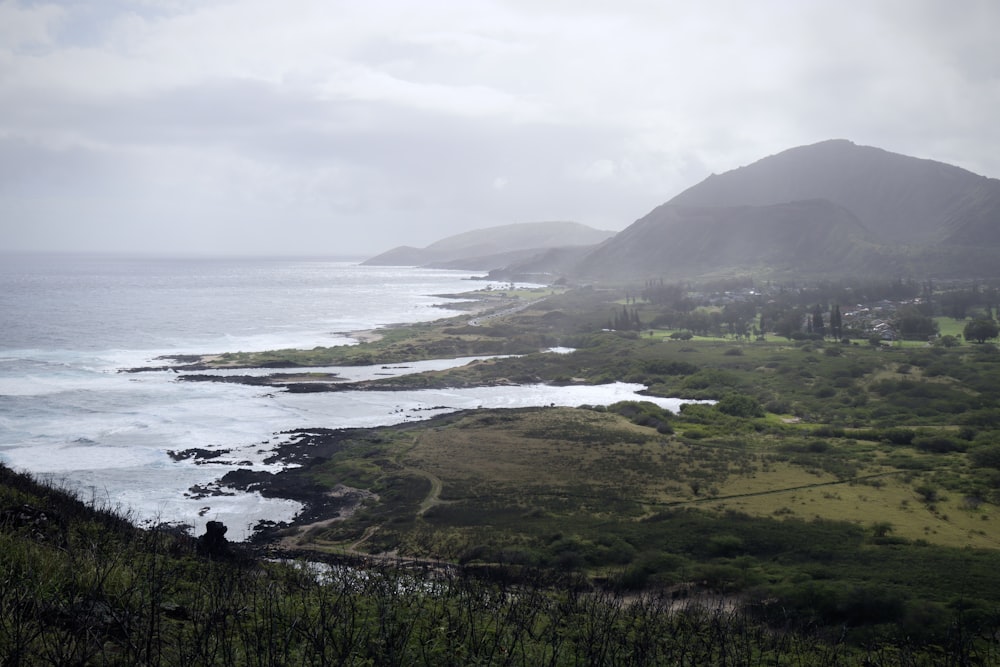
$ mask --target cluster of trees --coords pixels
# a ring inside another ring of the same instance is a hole
[[[637,296],[630,292],[628,300],[631,305],[641,300],[656,307],[657,313],[652,319],[651,326],[687,330],[699,335],[746,337],[763,336],[770,332],[789,338],[800,336],[842,338],[869,338],[873,334],[868,328],[869,322],[861,320],[845,323],[841,304],[882,304],[888,312],[878,316],[889,323],[893,337],[914,340],[923,340],[938,335],[939,329],[933,317],[943,315],[964,319],[970,316],[975,318],[966,338],[981,342],[998,336],[989,334],[994,312],[1000,314],[1000,288],[988,285],[952,286],[942,288],[931,281],[897,280],[891,281],[851,281],[821,282],[807,285],[767,283],[753,290],[742,284],[740,294],[725,293],[725,305],[718,309],[719,292],[697,298],[688,285],[678,283],[668,284],[660,280],[648,280]],[[612,326],[618,329],[638,329],[638,312],[628,310],[613,317]],[[892,304],[897,302],[906,302],[896,308]]]
[[[642,325],[636,308],[629,309],[626,305],[619,311],[615,311],[608,322],[607,328],[622,331],[637,331],[641,329]]]
[[[993,319],[993,313],[1000,313],[1000,291],[996,286],[976,284],[970,286],[947,290],[936,296],[941,313],[954,319],[963,319],[970,317],[985,319]]]

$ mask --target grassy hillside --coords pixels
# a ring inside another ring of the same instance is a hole
[[[363,665],[383,664],[446,665],[865,665],[988,664],[1000,657],[1000,647],[990,639],[983,611],[964,603],[961,631],[919,625],[924,640],[868,632],[851,640],[843,631],[819,629],[789,609],[776,616],[766,604],[735,608],[727,597],[697,597],[685,590],[641,595],[593,587],[578,575],[540,576],[522,567],[409,569],[403,564],[340,558],[325,566],[314,552],[311,564],[259,559],[229,547],[209,552],[184,535],[157,529],[139,530],[114,513],[88,507],[71,496],[0,467],[0,659],[4,665]],[[863,592],[845,599],[847,612],[871,617],[897,605],[893,594]],[[732,537],[711,541],[712,549],[732,549]],[[619,538],[604,538],[605,549],[621,551]],[[809,610],[812,598],[800,594],[798,606]],[[695,527],[698,520],[675,522],[678,527]],[[808,593],[818,600],[833,601],[829,594]],[[649,520],[665,526],[663,515]],[[914,618],[917,624],[935,617]]]

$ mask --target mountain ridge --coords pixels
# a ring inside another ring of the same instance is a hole
[[[568,266],[549,267],[538,258],[509,268],[506,275],[558,273],[577,280],[632,280],[669,275],[692,278],[738,272],[771,275],[834,277],[847,275],[892,276],[927,274],[949,277],[991,276],[1000,273],[1000,181],[937,161],[906,156],[844,140],[831,140],[786,150],[722,174],[715,174],[668,200]]]
[[[711,176],[671,199],[671,204],[726,206],[745,205],[760,206],[809,199],[827,199],[850,210],[885,243],[899,244],[902,238],[908,244],[942,243],[951,244],[962,238],[991,238],[991,244],[1000,245],[1000,236],[982,233],[988,221],[981,218],[983,200],[1000,203],[1000,180],[980,176],[962,168],[933,160],[906,156],[875,147],[858,145],[842,138],[788,149],[725,173]]]
[[[566,221],[546,221],[540,222],[514,223],[473,230],[450,236],[435,242],[424,248],[400,246],[364,261],[364,265],[384,266],[389,265],[482,270],[496,268],[523,261],[552,249],[597,245],[613,236],[614,232],[596,229],[579,223]]]

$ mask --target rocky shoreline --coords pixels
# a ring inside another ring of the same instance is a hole
[[[263,521],[256,525],[250,541],[256,544],[276,545],[291,534],[298,534],[319,523],[345,519],[368,500],[376,497],[371,492],[339,484],[332,488],[312,480],[311,469],[326,462],[344,449],[346,443],[367,439],[381,439],[380,430],[410,428],[409,423],[386,427],[332,429],[320,428],[300,429],[281,433],[288,438],[276,447],[273,452],[264,462],[269,464],[278,463],[290,466],[279,472],[274,473],[243,468],[228,472],[218,482],[219,489],[247,492],[257,492],[267,498],[278,498],[296,501],[303,505],[303,509],[290,521],[279,523]],[[419,424],[423,427],[452,420],[469,412],[459,411],[434,417]]]
[[[343,519],[372,497],[369,491],[338,485],[333,488],[310,479],[309,469],[328,460],[342,449],[347,440],[376,436],[373,429],[348,429],[304,428],[280,433],[286,440],[277,445],[263,462],[289,466],[277,473],[253,468],[249,461],[235,461],[229,457],[232,451],[196,447],[167,453],[174,461],[205,465],[237,466],[212,483],[189,488],[187,496],[197,498],[255,492],[266,498],[276,498],[301,503],[303,508],[291,521],[279,523],[264,521],[255,526],[250,541],[260,545],[288,544],[287,537],[319,524]],[[392,377],[352,381],[330,371],[310,371],[323,366],[354,366],[356,361],[337,357],[329,364],[299,363],[293,360],[237,359],[228,354],[163,355],[153,360],[164,364],[120,369],[119,373],[174,372],[178,382],[215,382],[273,388],[291,393],[358,391],[401,391],[414,389],[414,383]],[[440,328],[443,334],[434,334],[443,341],[460,340],[448,327],[481,326],[479,319],[491,313],[506,315],[533,303],[490,292],[476,292],[462,294],[436,295],[456,300],[441,307],[466,312],[462,315],[426,323]],[[343,346],[367,356],[372,360],[360,365],[379,365],[377,358],[414,352],[414,347],[424,345],[420,339],[383,347],[387,329],[407,326],[396,325],[385,329],[373,329],[341,334],[358,341],[359,345]],[[443,358],[468,356],[467,352],[450,343],[442,346]],[[478,386],[517,384],[505,378],[497,379],[478,378],[470,381]],[[268,374],[230,373],[239,369],[275,369]],[[382,368],[399,368],[392,361]],[[370,350],[363,349],[370,344],[377,345]],[[402,424],[388,428],[407,428]]]
[[[333,488],[313,481],[310,477],[310,469],[325,462],[342,450],[346,441],[370,435],[375,429],[330,429],[314,428],[285,432],[287,441],[277,446],[272,455],[265,459],[265,463],[280,463],[291,466],[277,473],[242,468],[228,472],[218,482],[220,487],[245,492],[257,492],[265,497],[292,500],[302,504],[303,508],[291,521],[280,523],[262,521],[256,525],[251,541],[260,544],[275,544],[292,529],[296,532],[316,523],[344,518],[372,494],[366,491],[339,485]]]

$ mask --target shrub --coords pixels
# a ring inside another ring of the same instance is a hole
[[[765,413],[763,409],[755,398],[744,394],[728,393],[716,404],[716,408],[721,412],[731,416],[748,418],[763,417]]]
[[[903,428],[890,428],[879,431],[879,439],[894,445],[910,445],[917,434],[911,429]]]
[[[742,551],[744,546],[743,540],[737,536],[733,535],[719,535],[709,538],[706,546],[710,555],[718,557],[733,557]]]
[[[645,401],[622,401],[608,406],[608,410],[621,415],[638,425],[654,428],[661,434],[671,434],[673,430],[669,423],[669,419],[674,416],[670,412],[651,402]]]
[[[685,378],[684,387],[688,389],[715,389],[725,387],[734,387],[740,384],[739,378],[733,374],[728,372],[716,369],[706,368],[699,371]]]
[[[815,395],[818,398],[830,398],[836,395],[836,391],[835,388],[829,385],[823,385],[816,390]]]
[[[933,344],[948,348],[956,347],[961,344],[957,337],[953,335],[948,334],[940,337]]]
[[[955,451],[964,451],[966,447],[965,443],[960,443],[950,436],[937,434],[939,435],[934,435],[915,437],[912,442],[913,446],[924,451],[936,453],[945,453]]]
[[[690,375],[698,372],[699,367],[690,363],[678,361],[652,360],[644,363],[642,368],[646,373],[660,375]]]
[[[984,428],[993,428],[1000,427],[1000,410],[990,408],[967,412],[962,418],[961,422],[966,425]]]
[[[978,447],[969,453],[969,458],[975,467],[980,467],[1000,469],[1000,444],[989,445]]]
[[[926,503],[931,503],[938,500],[938,490],[929,484],[922,484],[914,489],[916,493],[920,496],[921,500]]]

